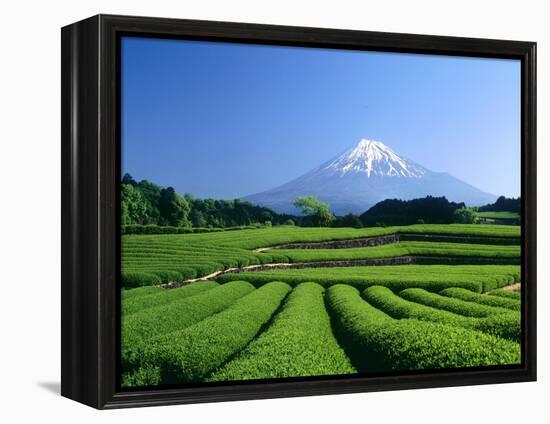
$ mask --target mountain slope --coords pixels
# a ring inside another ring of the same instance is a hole
[[[450,201],[463,202],[470,206],[492,203],[497,197],[482,191],[446,173],[433,172],[396,154],[392,149],[381,142],[362,139],[357,145],[315,169],[283,185],[267,191],[244,197],[243,199],[272,209],[281,213],[295,213],[299,212],[292,206],[292,201],[298,196],[316,195],[318,199],[329,203],[333,212],[338,215],[350,213],[361,213],[380,201],[389,198],[396,198],[406,200],[430,195],[447,197]]]

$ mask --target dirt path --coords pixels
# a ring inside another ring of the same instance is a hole
[[[498,290],[505,290],[509,291],[520,290],[521,288],[521,283],[519,282],[514,284],[502,287]]]

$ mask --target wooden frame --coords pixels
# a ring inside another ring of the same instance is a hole
[[[531,42],[508,41],[279,26],[168,19],[99,15],[62,28],[62,335],[62,395],[96,408],[109,408],[296,396],[529,381],[536,380],[536,44]],[[522,231],[522,292],[523,366],[510,369],[483,369],[454,372],[437,371],[374,377],[356,377],[225,385],[193,388],[160,389],[144,391],[121,391],[117,383],[119,298],[117,279],[119,274],[119,208],[120,150],[118,121],[118,44],[120,35],[132,33],[161,37],[237,41],[249,43],[327,47],[331,48],[507,58],[521,60],[522,178],[521,184],[523,208]]]

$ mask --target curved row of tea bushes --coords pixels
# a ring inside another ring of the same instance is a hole
[[[210,317],[184,330],[157,337],[142,345],[139,352],[142,370],[126,376],[125,383],[132,385],[148,385],[197,382],[202,381],[214,370],[245,347],[271,318],[291,288],[286,283],[272,282],[242,298],[226,310]]]
[[[416,242],[405,241],[400,243],[369,247],[321,249],[276,249],[279,253],[287,257],[292,262],[307,262],[343,260],[347,261],[397,257],[402,256],[422,256],[451,258],[494,258],[519,262],[520,256],[520,245],[490,245],[459,243],[428,242],[424,241]]]
[[[504,298],[521,301],[521,295],[520,291],[516,290],[495,290],[488,293],[488,294],[492,296],[496,296],[502,298]]]
[[[147,344],[153,337],[183,329],[225,309],[237,300],[253,291],[254,287],[248,282],[238,281],[211,289],[204,293],[150,308],[122,317],[122,357],[125,368],[131,367],[140,360],[137,351],[141,343]]]
[[[411,288],[400,291],[399,296],[407,300],[424,305],[447,311],[467,317],[475,317],[480,318],[492,316],[501,313],[509,313],[508,309],[491,306],[483,305],[476,303],[449,297],[444,296],[426,291],[418,288]]]
[[[521,306],[521,302],[517,299],[504,298],[497,296],[491,296],[484,294],[475,293],[471,291],[456,287],[458,288],[451,288],[443,290],[439,293],[441,295],[470,302],[474,302],[479,304],[509,309],[515,311],[520,311]]]
[[[291,292],[281,311],[269,327],[234,359],[226,364],[208,379],[212,381],[226,381],[305,376],[348,374],[356,372],[333,335],[329,317],[324,304],[324,288],[315,283],[302,283]]]
[[[506,364],[516,364],[520,362],[520,344],[480,332],[444,324],[409,319],[395,320],[363,300],[355,288],[345,285],[335,285],[327,290],[327,304],[340,340],[359,372],[374,372],[396,370],[467,367]]]
[[[508,239],[518,237],[520,229],[512,226],[448,225],[411,225],[413,226],[378,228],[306,228],[287,226],[196,234],[126,235],[122,236],[122,266],[124,287],[129,288],[184,280],[207,275],[230,268],[267,263],[277,263],[288,262],[288,257],[275,248],[265,252],[254,252],[249,249],[296,242],[311,242],[352,239],[357,238],[404,233],[410,234],[455,235],[482,237],[487,237],[487,243],[503,237]],[[516,246],[493,246],[496,250],[517,249]],[[489,289],[501,287],[497,285]]]
[[[213,281],[200,281],[195,283],[174,289],[157,289],[161,291],[145,296],[139,296],[128,299],[123,298],[121,307],[122,315],[125,316],[139,311],[148,308],[169,303],[199,294],[211,289],[219,286],[219,284]]]
[[[395,294],[388,288],[381,286],[373,286],[362,292],[363,296],[369,303],[383,311],[392,317],[398,319],[414,319],[424,321],[441,323],[485,332],[498,337],[507,338],[516,342],[520,340],[520,314],[515,312],[505,310],[490,317],[480,318],[468,317],[407,300]]]
[[[222,283],[235,280],[246,280],[257,286],[272,281],[284,281],[294,286],[303,282],[314,281],[326,287],[340,283],[350,284],[359,289],[363,289],[375,285],[383,285],[396,292],[412,287],[422,288],[432,292],[438,292],[449,287],[460,287],[479,293],[509,284],[519,279],[519,266],[513,265],[392,265],[365,267],[366,266],[345,267],[294,269],[280,269],[239,273],[226,273],[215,278]]]
[[[161,287],[149,286],[143,286],[145,287],[140,287],[132,289],[123,289],[121,292],[121,297],[123,301],[125,301],[140,297],[144,297],[164,291]]]
[[[161,278],[157,275],[150,272],[132,271],[123,271],[121,275],[122,285],[123,289],[129,289],[136,288],[144,286],[149,286],[160,285],[162,282]]]

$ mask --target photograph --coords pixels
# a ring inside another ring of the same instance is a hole
[[[303,381],[343,377],[397,376],[428,372],[520,368],[522,364],[522,133],[521,59],[361,50],[131,35],[119,38],[120,79],[119,277],[120,304],[119,383],[124,391],[158,387],[197,387],[256,382]]]

